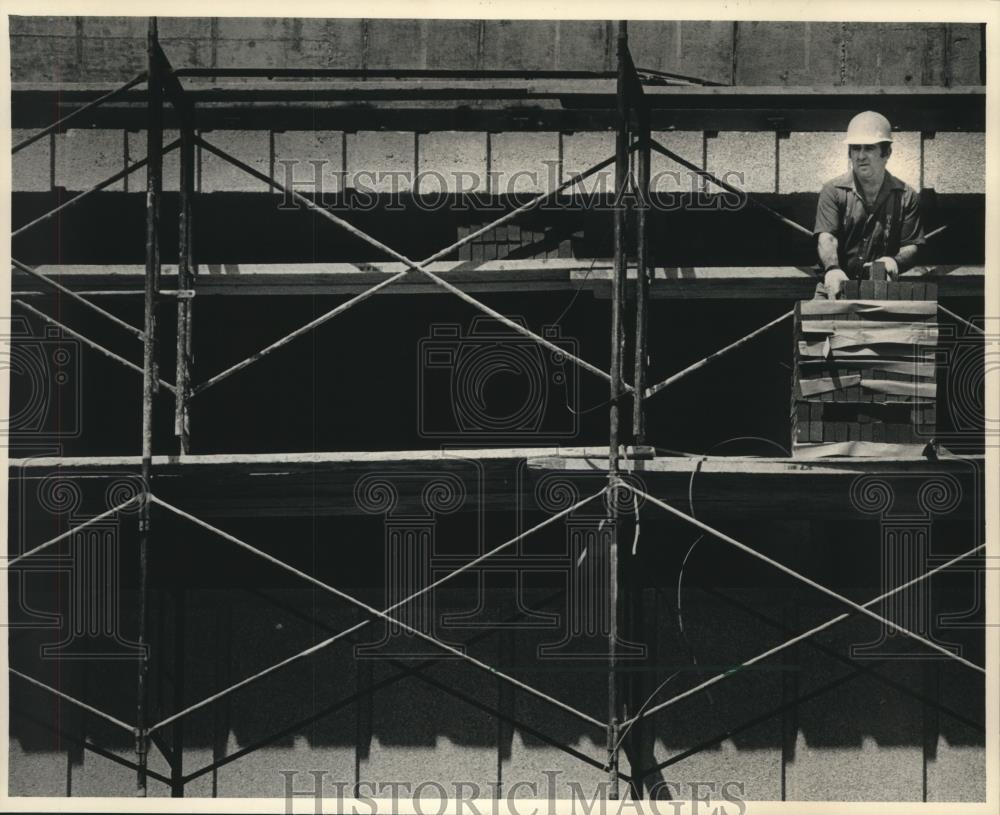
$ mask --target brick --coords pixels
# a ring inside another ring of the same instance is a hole
[[[266,131],[247,131],[217,130],[202,134],[207,142],[266,175],[269,171],[270,148],[269,135]],[[206,150],[201,149],[201,192],[263,192],[269,189],[268,185]]]
[[[288,131],[274,133],[274,171],[276,180],[286,186],[291,186],[299,192],[309,195],[331,194],[342,191],[344,163],[343,149],[344,133],[337,131]],[[293,164],[284,164],[280,162],[296,162]]]
[[[166,191],[178,191],[180,184],[180,150],[178,148],[163,156],[162,175],[162,188]],[[145,158],[147,152],[147,138],[145,130],[140,132],[126,132],[129,164]],[[125,184],[129,192],[140,192],[146,190],[146,167],[144,166],[131,174],[126,180]],[[163,131],[163,143],[165,147],[180,136],[179,131]]]
[[[47,136],[12,155],[12,189],[17,192],[26,191],[47,191],[51,189],[51,137]],[[12,144],[16,144],[32,135],[36,130],[14,129],[12,133]]]
[[[122,130],[71,129],[56,136],[55,155],[55,185],[74,191],[86,190],[124,168],[124,136]],[[119,181],[105,189],[109,191],[120,191],[124,189],[123,181]]]
[[[940,193],[985,193],[985,138],[983,133],[940,132],[924,141],[924,185]]]
[[[732,185],[748,192],[773,192],[775,188],[775,138],[773,133],[725,131],[707,140],[707,169]]]
[[[457,132],[441,131],[419,135],[418,142],[417,192],[421,193],[458,192],[485,192],[487,188],[487,134],[479,132]]]
[[[402,192],[411,190],[415,171],[414,134],[409,132],[381,132],[368,131],[346,134],[347,172],[346,186],[374,192]]]
[[[565,181],[615,154],[615,133],[606,131],[600,132],[585,132],[562,134],[562,142],[563,164],[561,181]],[[587,195],[591,194],[614,193],[614,165],[612,164],[565,192],[566,194]]]
[[[552,132],[509,132],[495,134],[491,139],[491,192],[500,194],[545,192],[555,187],[554,181],[558,178],[558,146],[559,134]]]
[[[843,133],[805,132],[791,132],[788,137],[779,139],[779,193],[808,192],[817,193],[824,183],[848,170],[850,166]]]
[[[695,192],[702,188],[702,178],[692,171],[658,152],[651,150],[651,189],[655,192]],[[652,138],[666,148],[700,168],[704,169],[704,133],[700,131],[657,131],[650,134]]]

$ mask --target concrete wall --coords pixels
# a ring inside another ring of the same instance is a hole
[[[164,49],[175,67],[326,67],[566,70],[609,70],[614,63],[615,25],[604,21],[418,20],[257,18],[160,18],[160,34]],[[980,61],[984,45],[979,26],[968,24],[903,24],[658,21],[643,21],[630,24],[631,49],[640,67],[738,85],[966,85],[983,83]],[[125,80],[144,68],[145,19],[120,17],[11,17],[12,75],[14,82]]]
[[[302,192],[338,192],[342,186],[388,192],[412,192],[415,180],[420,193],[429,194],[444,192],[541,193],[614,154],[613,133],[362,132],[345,134],[338,131],[215,131],[205,132],[206,140],[267,175],[270,171],[283,184],[291,180]],[[653,134],[660,142],[695,165],[706,168],[752,193],[817,193],[823,182],[849,168],[841,133],[765,133],[674,131]],[[13,191],[84,190],[145,156],[145,134],[115,130],[70,129],[15,153],[13,160]],[[929,188],[941,193],[985,193],[985,134],[897,132],[889,170],[917,189]],[[265,192],[268,186],[203,150],[196,178],[201,192]],[[688,170],[656,154],[652,161],[653,189],[662,192],[697,190],[700,184]],[[179,168],[176,151],[164,158],[164,189],[177,190]],[[143,168],[108,191],[144,191],[146,174]],[[613,190],[613,167],[585,181],[587,190]],[[15,143],[31,131],[14,130]],[[167,132],[165,144],[177,137]]]
[[[604,733],[467,665],[440,659],[421,675],[399,678],[400,667],[382,659],[354,660],[350,646],[338,645],[245,689],[186,719],[184,771],[219,765],[188,783],[186,795],[202,797],[282,796],[286,785],[280,770],[296,771],[295,788],[311,789],[310,771],[324,770],[327,783],[437,782],[452,790],[457,781],[476,784],[487,798],[497,786],[505,797],[516,782],[532,784],[545,795],[548,773],[557,773],[557,795],[570,798],[574,782],[591,797],[606,776],[602,770],[546,743],[541,736],[552,738],[596,762],[604,762]],[[983,733],[915,698],[937,682],[929,698],[982,722],[981,687],[961,666],[895,661],[864,664],[875,672],[859,673],[833,655],[873,639],[875,625],[857,623],[823,634],[818,647],[803,645],[786,660],[774,659],[656,715],[642,737],[645,766],[674,759],[646,782],[670,781],[675,795],[687,796],[693,782],[739,782],[750,800],[984,800],[985,784]],[[186,595],[186,703],[194,702],[359,620],[357,614],[310,591],[268,590],[285,608],[238,590],[193,590]],[[125,762],[135,760],[130,736],[12,678],[11,691],[10,795],[133,795],[135,771],[73,743],[88,738]],[[687,642],[679,638],[674,610],[648,590],[653,670],[645,678],[648,693],[674,670],[682,672],[656,698],[663,699],[784,639],[783,631],[688,587],[683,605]],[[450,642],[485,634],[470,654],[602,720],[606,713],[606,681],[600,660],[538,660],[536,646],[559,639],[558,632],[442,629]],[[22,646],[12,654],[21,669],[129,722],[134,718],[134,665],[130,662],[36,662]],[[725,590],[781,626],[800,600],[773,589]],[[151,696],[155,720],[173,711],[170,655],[154,645],[154,659],[166,658],[165,676],[154,667]],[[836,616],[837,606],[797,606],[804,624]],[[475,595],[440,591],[447,608],[468,611],[475,607]],[[509,600],[496,596],[482,608],[483,618],[499,619],[510,609]],[[317,718],[315,714],[363,690],[374,680],[380,688]],[[169,776],[168,764],[154,748],[149,768]],[[499,722],[475,703],[498,709],[516,723]],[[169,796],[168,785],[152,779],[149,795]],[[798,695],[814,695],[793,709],[778,710]],[[246,749],[279,732],[280,738],[256,750]],[[155,605],[154,615],[165,613],[170,627],[170,606]],[[412,654],[431,654],[408,642]],[[516,797],[533,797],[522,787]]]

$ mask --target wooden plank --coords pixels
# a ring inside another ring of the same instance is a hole
[[[195,285],[200,296],[234,294],[348,294],[362,291],[405,269],[400,263],[378,261],[350,263],[280,264],[201,264]],[[432,263],[429,270],[470,291],[575,290],[585,289],[601,296],[608,295],[611,272],[609,261],[602,259],[535,259],[478,261],[470,267],[472,251],[468,244],[459,249],[459,259]],[[650,292],[656,298],[811,298],[816,280],[809,269],[797,267],[702,267],[690,268],[660,267],[655,269]],[[77,292],[129,292],[136,296],[141,294],[145,269],[137,265],[51,265],[38,266],[38,270]],[[965,294],[981,296],[983,267],[941,267],[941,284],[952,297]],[[386,294],[436,292],[438,287],[418,274],[386,288]],[[18,295],[46,290],[43,284],[21,272],[12,273],[12,287]],[[176,265],[164,265],[161,278],[164,289],[176,288]],[[468,227],[458,227],[456,234],[468,233]],[[629,279],[634,279],[634,269],[629,269]]]

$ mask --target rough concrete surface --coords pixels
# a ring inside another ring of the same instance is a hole
[[[559,175],[559,133],[545,133],[509,132],[491,135],[491,192],[505,194],[546,192],[557,186]]]
[[[983,193],[985,189],[985,135],[981,133],[938,133],[932,138],[924,139],[924,185],[941,193]]]
[[[409,132],[361,132],[346,134],[346,186],[377,192],[406,192],[411,190],[415,173],[415,135]]]
[[[286,131],[274,133],[274,171],[276,180],[286,186],[293,186],[296,190],[305,194],[338,192],[342,189],[344,164],[344,134],[338,131]]]
[[[720,132],[717,136],[707,139],[707,170],[733,185],[748,192],[774,192],[776,181],[775,151],[774,147],[775,137],[774,133],[756,132]]]
[[[204,133],[204,140],[266,176],[270,169],[270,156],[269,133],[265,131],[239,131],[217,130]],[[201,192],[266,192],[270,187],[264,182],[205,149],[200,149],[200,166]]]
[[[111,130],[71,129],[63,133],[57,134],[55,142],[55,186],[74,191],[86,190],[124,168],[124,132]],[[112,192],[124,190],[123,180],[119,180],[105,189]]]
[[[52,136],[47,136],[14,154],[12,160],[12,188],[14,192],[29,191],[48,191],[52,186],[51,156],[52,152]],[[11,134],[12,145],[17,143],[32,135],[34,131],[14,129]]]
[[[418,135],[417,191],[421,194],[434,194],[444,192],[485,192],[487,188],[487,137],[485,133],[444,131]]]

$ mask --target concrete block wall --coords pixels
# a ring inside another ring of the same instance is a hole
[[[176,67],[327,67],[567,70],[608,70],[613,67],[616,25],[602,20],[559,21],[241,18],[166,18],[160,18],[160,35],[165,52]],[[737,85],[982,85],[981,60],[984,43],[980,27],[974,24],[675,21],[635,21],[630,24],[630,47],[640,67]],[[145,19],[136,17],[11,17],[12,81],[71,81],[126,80],[144,68]]]
[[[561,182],[614,154],[614,134],[609,132],[437,132],[237,131],[205,132],[205,139],[261,172],[285,182],[289,168],[279,162],[297,162],[291,169],[300,190],[310,185],[319,165],[325,190],[337,191],[346,169],[346,186],[386,192],[411,192],[416,178],[423,194],[457,191],[530,194],[548,191]],[[652,134],[658,141],[698,167],[705,167],[751,193],[817,193],[822,183],[849,168],[841,133],[808,133],[671,131]],[[43,192],[55,186],[74,191],[84,190],[146,155],[144,133],[70,128],[66,133],[42,140],[14,155],[13,190]],[[915,188],[931,188],[940,193],[985,193],[985,134],[896,132],[888,169]],[[265,192],[268,186],[206,151],[201,151],[199,180],[201,192]],[[654,152],[651,157],[653,189],[663,192],[699,189],[689,170]],[[164,158],[164,189],[177,190],[180,157],[175,150]],[[144,168],[110,187],[110,191],[137,191],[145,189]],[[613,164],[585,182],[587,191],[613,188]],[[176,132],[164,133],[165,144],[178,137]],[[15,141],[28,132],[14,131]]]
[[[310,770],[325,770],[328,783],[437,782],[452,790],[456,781],[476,783],[488,798],[497,783],[505,796],[515,782],[536,785],[515,791],[515,797],[545,796],[554,772],[557,797],[570,798],[575,783],[590,797],[606,778],[605,772],[555,747],[516,724],[497,720],[468,700],[491,706],[599,763],[605,759],[604,734],[524,692],[515,691],[481,671],[447,658],[426,671],[426,677],[465,696],[459,699],[415,676],[389,681],[400,669],[381,660],[355,660],[349,645],[340,644],[320,652],[189,717],[185,727],[185,772],[200,769],[286,729],[284,736],[200,776],[187,787],[188,797],[283,796],[282,770],[296,771],[295,788],[311,788]],[[806,643],[784,662],[778,657],[662,711],[651,720],[645,739],[656,762],[673,761],[647,782],[669,781],[683,798],[692,782],[739,782],[748,800],[922,800],[983,800],[986,785],[983,737],[942,713],[934,749],[925,746],[927,716],[936,715],[912,697],[864,673],[842,681],[852,669]],[[308,591],[271,590],[267,593],[316,617],[322,627],[240,591],[196,590],[187,592],[187,698],[197,700],[358,621],[359,616]],[[689,588],[683,597],[687,644],[678,639],[675,612],[667,603],[651,604],[656,683],[678,667],[683,673],[664,687],[658,699],[670,698],[717,666],[733,664],[774,645],[783,635],[731,606]],[[134,795],[135,773],[15,715],[10,740],[10,791],[12,795]],[[536,646],[559,639],[558,630],[494,632],[469,648],[471,654],[600,719],[606,714],[606,678],[599,661],[539,662]],[[126,762],[134,758],[130,736],[66,707],[56,710],[50,698],[12,680],[12,703],[64,728],[68,736],[86,736]],[[131,664],[89,663],[81,682],[79,664],[52,681],[104,710],[129,718],[134,681]],[[982,685],[958,666],[942,666],[941,701],[953,709],[982,703]],[[839,655],[873,636],[872,624],[861,621],[826,631],[818,642]],[[773,591],[745,588],[734,595],[770,619],[782,620],[782,598]],[[920,663],[893,661],[870,667],[896,683],[920,691]],[[378,690],[308,724],[295,725],[373,682],[387,682]],[[830,688],[788,713],[766,716],[792,699],[832,684]],[[509,602],[497,596],[485,599],[484,618],[503,618]],[[840,608],[820,604],[801,607],[804,617],[825,620]],[[445,590],[448,609],[468,610],[476,598]],[[150,698],[169,700],[169,679],[162,686],[154,676]],[[678,755],[709,738],[728,733],[723,739],[679,760]],[[164,759],[154,749],[149,768],[169,775]],[[165,784],[151,780],[150,796],[169,795]],[[968,718],[981,720],[982,711],[969,710]],[[465,640],[472,631],[444,637]],[[623,753],[622,772],[631,770]]]

